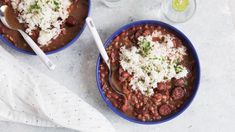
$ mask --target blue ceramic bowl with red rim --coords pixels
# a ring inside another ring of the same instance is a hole
[[[100,55],[99,56],[96,65],[96,79],[99,91],[103,99],[109,108],[115,113],[119,116],[131,122],[142,124],[150,125],[153,124],[158,124],[171,120],[175,118],[181,114],[189,107],[193,100],[194,99],[199,87],[200,79],[200,65],[199,61],[198,56],[195,49],[193,45],[187,37],[180,31],[174,27],[170,25],[159,21],[151,20],[141,20],[143,21],[139,21],[128,24],[122,27],[112,34],[105,43],[105,47],[109,46],[114,39],[124,31],[136,26],[148,24],[150,25],[159,26],[168,30],[175,35],[181,39],[188,50],[192,56],[195,62],[195,81],[193,87],[193,89],[190,96],[184,103],[177,112],[170,115],[160,120],[154,121],[148,121],[144,122],[134,118],[129,117],[126,115],[121,111],[114,107],[107,97],[106,97],[105,93],[102,88],[100,77],[100,73],[99,69],[102,59]]]
[[[56,53],[63,50],[67,48],[76,42],[79,38],[83,32],[86,26],[86,24],[85,22],[81,29],[78,33],[70,42],[59,48],[45,53],[47,54],[47,55]],[[15,50],[20,52],[23,53],[31,55],[35,55],[36,54],[32,51],[28,51],[17,47],[9,41],[2,35],[0,33],[0,38],[3,42],[4,43],[13,49],[15,49]],[[88,16],[90,15],[91,7],[91,2],[92,1],[88,0]]]

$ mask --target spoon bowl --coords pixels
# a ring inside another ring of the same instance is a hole
[[[8,6],[4,5],[0,7],[0,18],[2,23],[8,28],[12,30],[16,30],[10,26],[6,20],[5,17],[6,11],[7,13]]]
[[[111,87],[114,91],[120,95],[123,95],[121,96],[125,97],[125,93],[124,95],[121,89],[123,89],[121,87],[123,86],[121,86],[119,82],[118,84],[118,80],[117,76],[114,76],[118,74],[118,69],[109,69],[109,83]]]

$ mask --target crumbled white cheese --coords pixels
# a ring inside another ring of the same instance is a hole
[[[183,60],[183,56],[186,55],[186,48],[183,46],[175,48],[173,44],[173,37],[169,35],[163,35],[159,32],[155,31],[152,35],[146,36],[142,36],[137,39],[139,40],[138,45],[140,46],[136,47],[134,46],[128,49],[124,45],[120,50],[120,63],[123,69],[129,73],[133,75],[133,77],[129,85],[135,90],[139,89],[145,96],[150,96],[154,93],[152,89],[156,88],[159,82],[165,82],[173,78],[181,78],[187,76],[188,72],[186,68],[178,63]],[[155,42],[151,39],[154,37],[164,37],[165,39],[164,43]]]
[[[51,40],[57,38],[59,34],[60,34],[62,30],[61,28],[61,24],[67,19],[69,15],[68,8],[69,8],[71,4],[70,0],[11,0],[11,4],[13,8],[14,9],[19,12],[19,14],[18,19],[20,23],[24,23],[28,24],[28,28],[26,30],[27,33],[31,35],[33,30],[39,28],[40,30],[38,41],[39,45],[45,45],[51,42]]]

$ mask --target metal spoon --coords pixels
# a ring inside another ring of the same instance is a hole
[[[0,19],[3,24],[7,27],[12,30],[15,30],[19,32],[23,37],[29,45],[33,50],[40,58],[45,65],[51,70],[54,70],[55,68],[56,67],[46,55],[38,46],[32,39],[32,38],[28,36],[25,32],[18,28],[13,26],[8,23],[6,18],[5,15],[8,8],[8,6],[6,5],[4,5],[0,7]]]
[[[104,46],[103,45],[103,44],[99,35],[92,19],[93,18],[88,17],[86,20],[86,22],[95,40],[96,44],[103,59],[107,65],[109,70],[109,82],[112,89],[114,91],[120,95],[124,96],[125,98],[125,96],[121,90],[121,87],[116,76],[114,75],[117,75],[118,69],[112,68],[111,69],[110,60]]]

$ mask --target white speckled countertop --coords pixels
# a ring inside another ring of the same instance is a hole
[[[95,77],[95,65],[98,54],[98,51],[90,34],[87,28],[77,43],[62,52],[49,56],[57,65],[57,69],[52,72],[48,71],[38,58],[17,52],[11,49],[0,42],[3,47],[19,59],[32,66],[58,81],[62,84],[66,86],[104,114],[114,126],[117,131],[128,132],[132,131],[135,132],[150,132],[154,131],[163,132],[179,131],[184,132],[202,132],[206,131],[215,132],[232,132],[235,128],[234,124],[235,120],[235,88],[235,60],[234,56],[235,52],[235,30],[233,27],[233,21],[235,24],[235,16],[232,18],[229,7],[235,8],[235,2],[231,0],[230,4],[225,0],[197,0],[198,4],[197,12],[192,19],[185,23],[179,24],[172,24],[186,34],[190,38],[198,53],[201,63],[202,74],[200,88],[198,93],[192,104],[183,114],[171,121],[158,125],[147,126],[131,123],[115,115],[104,103],[97,89]],[[159,20],[158,12],[159,8],[159,0],[129,0],[121,8],[107,8],[98,0],[92,0],[92,15],[103,40],[107,40],[108,36],[121,26],[135,20],[148,19],[152,19]],[[0,132],[72,132],[71,130],[59,128],[41,128],[6,122],[0,122]]]

